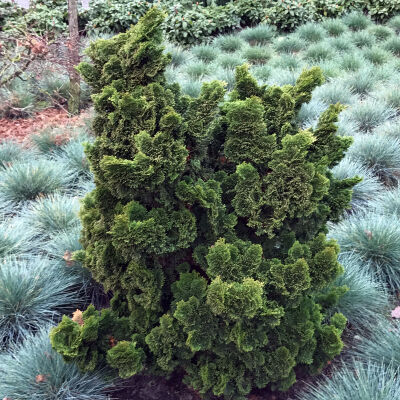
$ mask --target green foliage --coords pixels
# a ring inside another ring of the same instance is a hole
[[[368,13],[373,19],[381,22],[387,20],[393,16],[397,15],[400,11],[400,0],[368,0],[366,7]]]
[[[284,0],[286,1],[275,1],[271,2],[271,6],[266,10],[267,20],[280,29],[285,30],[293,30],[305,22],[313,20],[316,18],[317,8],[314,1]]]
[[[327,222],[338,220],[351,201],[351,188],[360,180],[356,178],[338,180],[328,171],[342,159],[352,139],[336,136],[338,115],[343,108],[340,104],[327,106],[313,129],[302,130],[295,122],[301,106],[311,100],[311,92],[325,80],[319,67],[304,70],[294,84],[285,86],[259,86],[246,65],[237,67],[234,88],[228,96],[223,83],[216,81],[203,84],[198,98],[191,98],[180,93],[179,86],[166,84],[164,71],[171,58],[163,52],[161,27],[164,15],[154,7],[132,29],[109,40],[100,40],[89,47],[88,54],[93,62],[80,64],[79,69],[86,81],[93,86],[96,115],[93,125],[96,138],[86,149],[97,187],[83,199],[81,212],[83,249],[74,255],[113,296],[110,306],[99,311],[90,305],[78,321],[65,317],[51,333],[52,346],[68,361],[74,361],[86,372],[107,364],[124,379],[140,372],[167,375],[179,370],[185,371],[184,381],[205,397],[220,395],[227,399],[243,400],[253,387],[270,387],[286,391],[296,380],[295,367],[300,364],[308,372],[317,372],[342,350],[341,334],[347,322],[342,314],[326,315],[317,300],[319,293],[344,272],[337,259],[339,248],[336,242],[325,237]]]
[[[0,395],[6,398],[26,400],[38,399],[45,400],[109,400],[107,391],[112,389],[112,383],[105,380],[105,376],[103,372],[98,373],[82,374],[75,364],[65,362],[60,355],[52,349],[48,335],[49,326],[45,325],[36,335],[28,334],[22,344],[13,344],[8,351],[1,353],[0,358]],[[45,378],[41,382],[38,378],[39,375]]]
[[[130,28],[130,26],[136,24],[141,16],[145,14],[152,4],[152,1],[128,0],[109,1],[105,0],[92,0],[87,15],[89,21],[87,29],[102,33],[116,33],[123,32]]]

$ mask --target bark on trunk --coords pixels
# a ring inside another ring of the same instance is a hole
[[[78,114],[80,107],[80,77],[75,68],[80,62],[79,51],[79,40],[78,19],[77,0],[68,0],[69,31],[69,56],[68,69],[70,84],[70,97],[68,103],[68,110],[71,115]]]

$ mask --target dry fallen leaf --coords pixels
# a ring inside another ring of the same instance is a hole
[[[77,323],[82,326],[83,324],[84,326],[83,315],[83,314],[81,310],[78,309],[73,313],[72,320],[73,321]]]
[[[368,230],[366,230],[364,231],[369,240],[371,240],[373,236],[372,232]]]
[[[117,343],[117,341],[112,335],[109,340],[110,347],[114,347]]]
[[[45,382],[46,380],[46,376],[42,374],[38,374],[40,375],[37,375],[35,379],[36,383],[38,383]]]
[[[66,262],[67,267],[68,266],[72,266],[74,265],[74,261],[72,259],[72,253],[68,250],[66,250],[64,254],[63,258]]]
[[[392,318],[394,318],[399,319],[400,317],[400,306],[398,306],[393,310],[392,310],[391,314]]]

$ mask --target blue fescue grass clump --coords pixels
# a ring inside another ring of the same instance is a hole
[[[335,81],[327,83],[316,88],[313,92],[313,100],[318,100],[323,102],[326,104],[335,104],[339,102],[344,105],[348,105],[356,103],[358,99],[351,89],[347,86],[340,80],[335,80]]]
[[[310,45],[305,53],[305,59],[314,63],[319,63],[317,62],[333,58],[334,54],[331,49],[329,45],[324,42]]]
[[[388,294],[384,284],[373,276],[356,254],[348,253],[339,256],[339,262],[344,266],[344,273],[335,282],[335,286],[349,288],[344,295],[339,297],[338,303],[331,310],[332,313],[337,312],[341,312],[345,315],[353,330],[361,331],[370,330],[374,325],[377,315],[387,312],[390,308]]]
[[[217,47],[210,45],[202,44],[204,45],[199,45],[195,46],[191,49],[191,53],[201,61],[206,62],[210,62],[214,61],[217,57],[219,55],[220,51]]]
[[[185,79],[187,80],[181,81],[181,87],[182,93],[194,98],[198,97],[200,93],[202,85],[202,82],[198,80],[189,79]]]
[[[300,75],[301,71],[297,70],[289,70],[273,69],[269,78],[266,83],[269,85],[274,85],[283,86],[288,84],[290,85],[294,85]]]
[[[170,43],[166,43],[164,52],[170,54],[171,56],[171,62],[172,66],[177,67],[184,64],[188,61],[189,57],[189,53],[182,48],[181,46]]]
[[[346,52],[351,51],[354,49],[354,45],[351,40],[350,40],[348,35],[343,35],[339,37],[332,37],[327,40],[327,42],[331,47],[333,49],[340,52]]]
[[[367,335],[361,335],[358,339],[352,351],[355,357],[365,360],[370,360],[376,363],[382,363],[388,365],[393,365],[396,367],[400,367],[400,323],[398,320],[390,321],[384,318],[376,318],[373,324],[374,329]]]
[[[259,80],[263,82],[267,81],[270,76],[271,76],[272,68],[268,65],[257,65],[251,67],[251,71],[254,76],[255,77]]]
[[[372,34],[378,41],[382,41],[386,40],[394,35],[394,31],[387,26],[383,25],[373,25],[368,28],[368,32]]]
[[[235,82],[235,72],[233,69],[218,67],[210,78],[218,80],[226,83],[226,89],[230,91],[231,90],[233,89]]]
[[[76,174],[78,178],[87,179],[92,179],[92,175],[89,164],[84,151],[84,144],[93,141],[90,137],[86,135],[82,135],[70,141],[64,145],[59,148],[55,156],[55,162],[67,165],[68,170]]]
[[[80,204],[77,198],[59,194],[55,194],[40,199],[30,204],[28,208],[21,213],[27,224],[31,224],[38,233],[44,237],[53,235],[60,231],[72,228],[80,224],[78,213],[80,208]]]
[[[400,56],[400,37],[396,36],[394,37],[392,37],[385,42],[384,45],[385,49],[389,51],[395,55],[396,56]]]
[[[400,140],[383,136],[365,135],[356,135],[353,144],[348,151],[347,156],[357,161],[366,167],[371,170],[371,172],[383,180],[386,184],[390,184],[392,182],[396,183],[398,177],[400,172]]]
[[[345,111],[349,118],[354,121],[357,125],[360,132],[365,133],[369,133],[373,131],[376,127],[382,124],[392,118],[396,115],[396,111],[385,103],[381,101],[377,101],[373,98],[369,98],[352,106],[352,107]],[[349,84],[350,88],[354,90]]]
[[[392,119],[383,124],[379,126],[374,130],[374,134],[381,135],[383,135],[389,137],[400,139],[400,119]]]
[[[400,371],[398,367],[381,363],[377,364],[369,361],[363,362],[353,360],[347,363],[337,366],[332,374],[326,375],[322,380],[315,384],[307,385],[306,390],[295,395],[298,400],[326,400],[330,399],[339,400],[391,400],[400,398],[400,385],[398,378]]]
[[[234,34],[229,34],[231,35],[222,35],[214,39],[213,44],[221,50],[225,52],[235,52],[239,50],[244,46],[246,42],[239,36]]]
[[[110,398],[106,392],[112,388],[112,383],[106,381],[103,372],[89,373],[82,374],[74,363],[66,363],[58,353],[52,349],[49,338],[50,326],[44,326],[36,335],[28,334],[22,344],[13,344],[8,352],[0,354],[0,397],[9,399],[28,400],[105,400]]]
[[[298,28],[297,32],[300,38],[301,38],[307,42],[312,43],[318,42],[322,40],[325,36],[325,32],[323,28],[317,23],[312,22],[308,22]]]
[[[37,243],[33,240],[36,233],[34,229],[29,225],[27,226],[21,218],[15,218],[3,219],[0,223],[0,258],[10,255],[20,255],[25,253],[34,251]]]
[[[367,167],[363,166],[360,162],[352,160],[348,157],[346,157],[337,165],[331,170],[336,179],[345,179],[357,176],[364,179],[353,187],[352,202],[351,200],[352,211],[364,210],[369,204],[373,200],[379,197],[384,190],[384,186],[379,180]]]
[[[340,61],[340,65],[343,70],[352,72],[357,71],[362,67],[364,62],[365,62],[363,58],[360,54],[350,53],[345,53],[341,56]]]
[[[396,188],[384,191],[381,195],[377,197],[373,203],[373,207],[380,213],[388,215],[388,216],[393,215],[400,219],[400,188]]]
[[[344,77],[343,78],[345,84],[355,93],[361,96],[365,96],[377,86],[378,80],[375,71],[371,68],[364,66],[357,71]]]
[[[370,18],[365,15],[361,12],[357,11],[352,11],[354,12],[349,13],[342,18],[343,21],[351,30],[356,31],[364,30],[365,29],[372,24],[372,22]]]
[[[242,52],[242,56],[251,64],[263,64],[267,62],[272,56],[272,52],[271,51],[268,47],[257,45],[253,46],[249,46],[245,48]]]
[[[394,81],[392,85],[390,81],[388,86],[384,85],[378,87],[376,91],[374,91],[371,95],[379,101],[382,101],[387,104],[398,112],[400,109],[400,91],[398,85]]]
[[[307,45],[306,45],[305,41],[296,34],[288,36],[287,36],[275,42],[275,47],[276,51],[284,53],[297,53],[304,49]]]
[[[350,36],[351,38],[352,43],[359,48],[361,48],[370,47],[374,45],[376,41],[375,37],[368,32],[366,31],[359,31],[361,32],[357,32]]]
[[[285,53],[281,55],[273,58],[269,64],[273,66],[275,68],[279,68],[293,70],[299,69],[301,65],[301,60],[297,57],[291,54],[285,54]]]
[[[328,105],[325,103],[317,99],[313,99],[308,103],[304,103],[301,108],[297,116],[297,121],[303,128],[307,128],[314,125],[317,121],[320,115],[323,111],[327,109]]]
[[[74,177],[73,172],[69,171],[66,165],[62,163],[56,163],[46,159],[41,158],[14,163],[3,170],[0,174],[0,199],[5,204],[11,204],[17,207],[22,205],[29,201],[34,200],[42,196],[48,195],[57,191],[67,190]]]
[[[9,140],[3,141],[0,145],[0,169],[5,168],[12,165],[14,162],[19,161],[27,157],[27,153],[26,149],[22,148],[22,146],[16,142]]]
[[[390,56],[390,54],[389,53],[378,46],[373,46],[363,50],[362,54],[365,59],[370,62],[374,65],[382,65],[387,62]]]
[[[0,271],[0,346],[6,346],[10,341],[20,340],[26,331],[35,331],[45,324],[59,319],[62,314],[71,312],[78,305],[83,303],[76,290],[80,283],[80,276],[65,273],[59,265],[45,258],[34,256],[22,258],[6,258],[1,262]]]
[[[255,44],[264,45],[271,42],[274,37],[276,33],[275,29],[270,25],[264,24],[260,24],[255,27],[250,27],[243,29],[240,33],[241,38],[250,44]]]
[[[382,215],[373,211],[353,214],[346,219],[331,227],[329,235],[337,240],[340,246],[342,253],[354,253],[368,266],[371,273],[376,274],[379,278],[388,283],[392,290],[397,290],[400,285],[400,221],[394,216]]]
[[[215,62],[217,66],[227,69],[234,69],[238,66],[239,66],[245,63],[245,58],[239,53],[224,53],[219,55]]]
[[[396,33],[400,33],[400,15],[397,15],[390,19],[388,23],[389,27],[391,27]]]
[[[340,68],[337,63],[334,59],[326,59],[328,60],[323,60],[319,62],[319,65],[322,70],[325,79],[328,80],[332,80],[332,79],[340,76],[341,72]]]
[[[322,27],[326,30],[329,35],[333,37],[337,37],[341,35],[345,32],[346,32],[348,28],[347,27],[340,19],[325,19],[321,24]]]
[[[61,128],[48,127],[42,130],[37,134],[31,135],[30,140],[37,151],[42,154],[46,155],[50,154],[58,149],[60,145],[65,144],[69,140],[68,131]]]
[[[194,79],[200,79],[209,74],[210,70],[210,66],[206,63],[201,61],[191,61],[184,66],[184,71],[189,78]]]

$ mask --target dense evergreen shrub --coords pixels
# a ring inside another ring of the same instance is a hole
[[[335,136],[340,105],[331,106],[322,114],[315,130],[302,130],[293,122],[302,104],[310,101],[312,90],[323,81],[321,69],[313,68],[303,72],[293,87],[259,87],[245,65],[237,68],[235,89],[226,98],[223,82],[204,83],[199,98],[181,96],[178,85],[167,85],[163,74],[170,58],[163,53],[161,27],[163,15],[154,7],[127,33],[91,44],[88,53],[93,63],[81,63],[79,70],[95,92],[94,101],[97,114],[93,126],[96,136],[94,144],[87,146],[87,154],[95,177],[96,189],[85,197],[81,211],[83,250],[73,256],[91,270],[95,279],[114,294],[109,308],[98,311],[92,306],[72,319],[66,317],[51,333],[52,346],[68,361],[75,360],[83,370],[90,371],[106,363],[124,379],[140,372],[169,375],[174,371],[185,371],[184,381],[206,397],[212,393],[230,399],[242,399],[254,387],[271,386],[285,391],[295,380],[295,366],[300,364],[310,372],[317,372],[342,349],[341,335],[347,320],[342,314],[326,315],[316,300],[318,294],[341,274],[342,268],[337,259],[339,249],[335,241],[325,239],[326,222],[337,220],[350,201],[352,188],[359,178],[336,180],[328,170],[340,161],[352,139]]]

